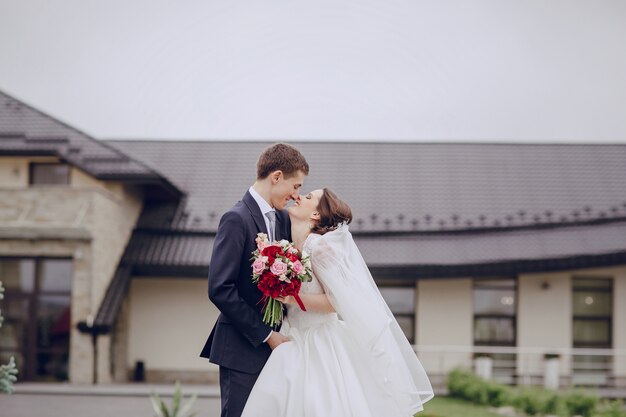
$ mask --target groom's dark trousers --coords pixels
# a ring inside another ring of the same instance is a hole
[[[273,329],[262,322],[261,303],[262,294],[252,281],[251,254],[256,248],[255,240],[258,233],[268,233],[263,214],[251,194],[247,191],[243,198],[221,218],[214,244],[208,274],[208,290],[209,298],[221,312],[200,355],[220,366],[220,382],[222,409],[220,417],[240,417],[253,385],[272,351],[264,341]],[[290,239],[290,223],[286,212],[277,210],[276,223],[276,239]]]

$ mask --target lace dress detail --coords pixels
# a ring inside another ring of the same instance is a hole
[[[309,311],[302,311],[299,307],[299,305],[287,305],[287,321],[289,326],[303,330],[312,327],[339,319],[336,313],[324,313]],[[312,281],[303,283],[300,290],[300,294],[321,294],[325,293],[322,283],[317,278],[313,273],[312,276]],[[303,255],[307,256],[311,254],[314,243],[322,235],[314,234],[310,234],[305,241],[303,245]]]

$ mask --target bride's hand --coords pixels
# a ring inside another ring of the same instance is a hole
[[[296,304],[295,298],[293,296],[289,295],[290,296],[280,297],[275,298],[282,303],[285,304]]]

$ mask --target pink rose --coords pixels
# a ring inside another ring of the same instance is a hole
[[[302,274],[304,271],[304,267],[300,261],[298,260],[294,262],[293,263],[293,271],[298,275]]]
[[[253,273],[254,274],[258,275],[260,274],[264,271],[265,267],[265,261],[264,263],[263,259],[259,258],[254,261],[252,265]]]
[[[268,242],[258,238],[256,239],[257,247],[258,248],[260,252],[270,244]]]
[[[276,260],[272,265],[270,268],[270,270],[274,275],[278,276],[282,275],[286,273],[288,268],[286,263],[285,263],[280,260]]]

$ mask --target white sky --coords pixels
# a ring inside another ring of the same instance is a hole
[[[0,89],[99,138],[258,139],[281,140],[300,139],[472,141],[626,142],[626,0],[605,0],[429,0],[309,0],[173,1],[151,0],[0,0]]]

